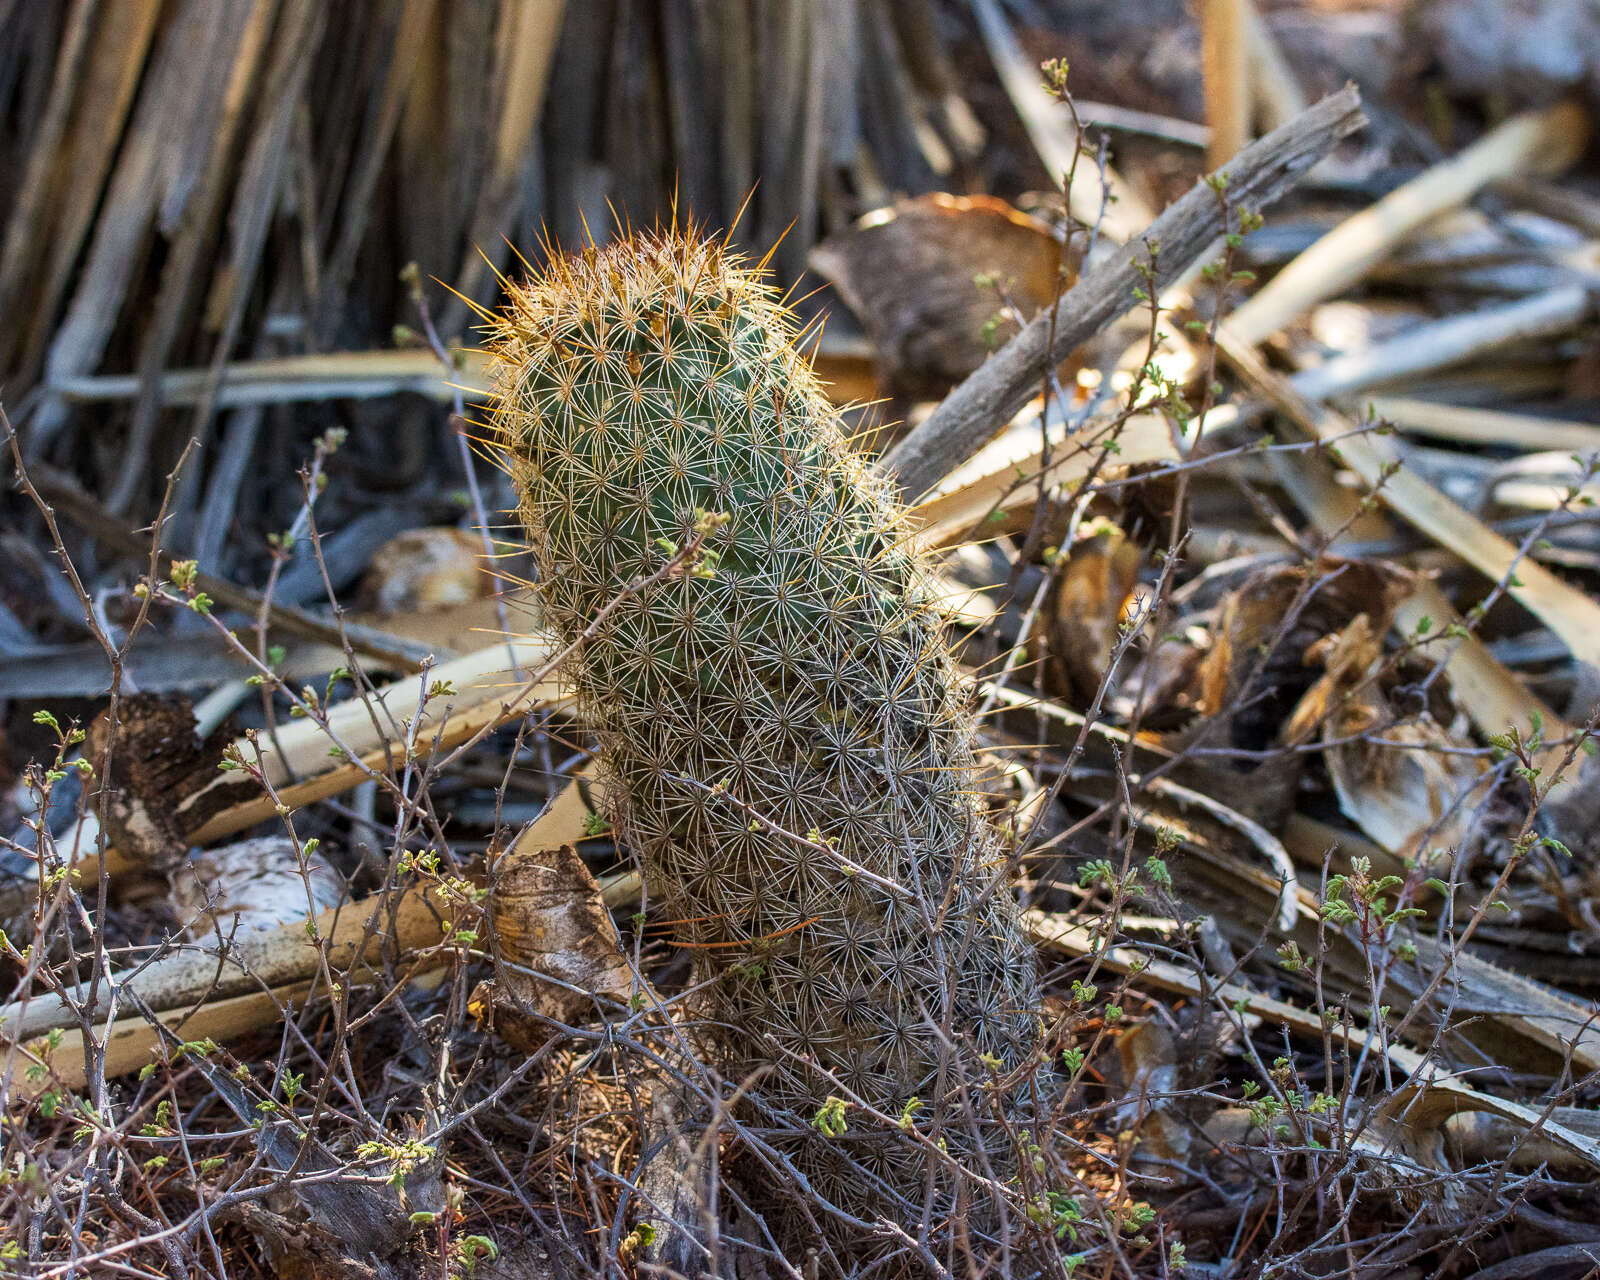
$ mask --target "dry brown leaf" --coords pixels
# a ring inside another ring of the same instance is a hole
[[[597,882],[569,843],[549,849],[518,843],[497,861],[492,872],[489,907],[495,946],[494,984],[481,984],[471,1002],[501,1037],[524,1052],[532,1053],[548,1040],[557,1025],[570,1026],[592,1021],[601,1000],[625,1005],[638,987]]]
[[[1066,564],[1055,581],[1048,600],[1049,652],[1074,706],[1089,706],[1109,666],[1111,655],[1139,579],[1142,556],[1140,548],[1115,524],[1104,523],[1073,545]]]
[[[1207,718],[1194,728],[1208,747],[1261,751],[1280,743],[1285,720],[1317,680],[1305,656],[1317,641],[1343,630],[1358,614],[1375,615],[1375,625],[1385,627],[1409,580],[1401,571],[1375,562],[1327,560],[1316,566],[1314,578],[1301,566],[1278,566],[1255,575],[1224,599],[1210,648],[1199,668],[1198,704]],[[1233,806],[1276,829],[1290,808],[1304,760],[1297,754],[1275,761],[1269,770],[1249,758],[1208,768],[1206,783]]]
[[[1427,849],[1447,866],[1452,854],[1468,838],[1474,814],[1471,794],[1486,774],[1483,760],[1466,752],[1475,745],[1425,715],[1399,721],[1376,679],[1382,656],[1381,642],[1363,613],[1342,632],[1315,646],[1327,667],[1325,673],[1309,690],[1285,727],[1286,742],[1304,741],[1319,725],[1326,745],[1323,756],[1343,812],[1376,844],[1405,860]]]
[[[1116,1109],[1116,1133],[1138,1129],[1138,1154],[1163,1160],[1182,1160],[1188,1153],[1194,1130],[1181,1118],[1171,1114],[1171,1097],[1181,1085],[1176,1036],[1161,1022],[1153,1018],[1138,1025],[1115,1041],[1122,1068],[1121,1097]]]
[[[995,287],[980,287],[975,277],[990,275],[1027,319],[1056,298],[1063,247],[1048,225],[993,197],[932,193],[866,214],[852,229],[823,241],[810,252],[809,266],[832,284],[861,320],[876,347],[881,381],[889,394],[909,399],[938,397],[984,362],[990,350],[983,340],[985,328],[1001,309],[1001,296]],[[1015,328],[1003,323],[994,336],[1002,342]]]

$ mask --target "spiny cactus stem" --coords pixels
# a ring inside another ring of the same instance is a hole
[[[686,775],[672,775],[674,781],[709,794],[723,802],[733,805],[764,830],[828,858],[837,863],[848,875],[877,886],[904,901],[921,905],[921,897],[893,880],[880,875],[852,860],[828,843],[797,834],[787,830],[732,794],[722,785],[710,785]]]
[[[929,1124],[952,1143],[951,1155],[1010,1167],[1009,1128],[973,1104],[981,1064],[1021,1064],[1036,1033],[1034,953],[1013,904],[994,882],[1007,854],[972,791],[976,768],[965,688],[903,512],[845,438],[842,421],[795,347],[792,320],[770,288],[722,245],[673,230],[586,249],[519,287],[491,337],[498,360],[495,417],[537,563],[544,622],[578,658],[568,675],[598,732],[613,823],[674,919],[674,943],[691,950],[707,1045],[727,1079],[763,1072],[762,1099],[794,1117],[808,1117],[839,1089],[890,1121],[912,1096],[930,1100]],[[930,1190],[952,1204],[959,1187],[892,1123],[847,1145],[807,1146],[810,1174],[848,1203],[907,1201]]]
[[[706,538],[726,521],[726,517],[712,513],[703,516],[690,539],[672,553],[670,557],[654,571],[641,575],[619,588],[609,601],[596,611],[591,621],[579,635],[551,657],[525,682],[524,691],[532,689],[560,670],[568,660],[601,631],[609,617],[631,597],[669,580],[694,571],[707,553],[704,545]]]

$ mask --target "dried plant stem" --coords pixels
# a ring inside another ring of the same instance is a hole
[[[1466,444],[1478,444],[1534,451],[1543,450],[1588,454],[1600,452],[1600,427],[1547,416],[1484,409],[1390,395],[1363,396],[1363,401],[1377,417],[1409,432]]]
[[[171,952],[142,966],[134,979],[122,974],[108,984],[116,994],[101,992],[97,1000],[82,999],[75,1007],[49,996],[25,998],[0,1009],[0,1033],[15,1042],[40,1035],[54,1028],[71,1026],[83,1017],[101,1023],[119,1000],[121,983],[132,979],[141,999],[154,1009],[163,1011],[302,981],[319,967],[319,948],[330,970],[347,972],[362,962],[377,962],[386,947],[401,955],[440,942],[442,920],[448,920],[450,905],[432,892],[393,893],[323,911],[310,925],[303,921],[273,930],[237,936],[220,945],[213,940]]]
[[[1220,169],[1249,142],[1251,132],[1252,82],[1250,71],[1251,40],[1249,36],[1250,0],[1201,0],[1202,61],[1207,121],[1212,131],[1206,158],[1211,169]]]
[[[1305,94],[1272,34],[1253,3],[1248,3],[1245,11],[1251,78],[1257,122],[1263,128],[1270,130],[1285,125],[1308,107]]]

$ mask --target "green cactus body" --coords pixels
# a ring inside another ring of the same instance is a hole
[[[917,1095],[916,1125],[970,1151],[949,1106],[957,1081],[985,1078],[978,1055],[1016,1064],[1033,1028],[1035,962],[1001,877],[1005,860],[972,795],[972,727],[923,568],[908,549],[904,514],[845,439],[838,416],[795,346],[789,316],[759,277],[715,243],[664,233],[588,250],[519,288],[491,336],[499,374],[495,417],[536,559],[545,625],[565,641],[577,640],[631,583],[636,587],[591,631],[568,674],[598,730],[615,824],[641,860],[649,889],[696,958],[722,1069],[735,1078],[759,1064],[772,1068],[760,1096],[809,1118],[829,1095],[852,1096],[895,1117]],[[696,572],[661,572],[711,512],[727,518],[706,535],[707,558]],[[896,1131],[902,1153],[923,1153]],[[851,1121],[853,1138],[875,1127]]]

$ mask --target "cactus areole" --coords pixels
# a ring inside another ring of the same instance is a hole
[[[543,275],[510,291],[510,304],[489,335],[497,369],[495,421],[535,557],[545,625],[565,643],[584,637],[567,674],[597,729],[614,825],[640,860],[652,900],[697,965],[716,1064],[733,1080],[763,1066],[757,1095],[810,1121],[836,1097],[901,1117],[917,1132],[859,1117],[845,1121],[868,1167],[924,1166],[931,1136],[959,1157],[994,1110],[981,1088],[1022,1057],[1034,1024],[1035,962],[1003,877],[1006,858],[973,798],[972,724],[922,564],[908,547],[905,515],[844,436],[839,418],[795,344],[792,320],[766,283],[719,242],[663,231],[552,262]]]

